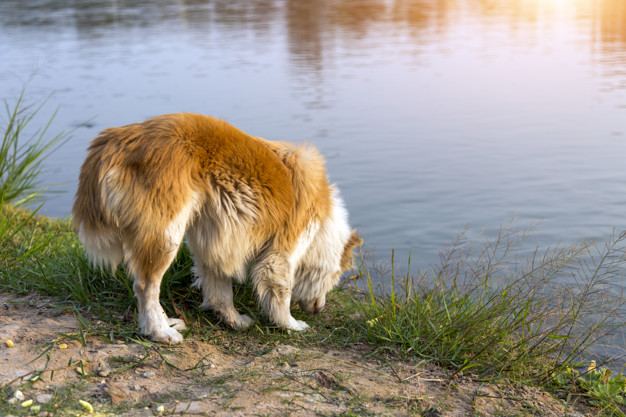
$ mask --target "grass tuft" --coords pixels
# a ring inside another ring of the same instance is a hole
[[[612,336],[625,330],[624,312],[625,300],[615,289],[624,275],[626,263],[626,233],[612,237],[602,248],[594,244],[581,243],[534,252],[526,258],[521,257],[522,244],[529,236],[528,232],[502,227],[496,239],[477,246],[461,234],[442,256],[440,266],[430,273],[406,274],[401,285],[397,285],[393,265],[390,271],[391,287],[376,291],[370,269],[361,269],[366,281],[361,304],[366,320],[363,326],[370,343],[392,349],[405,357],[413,357],[437,363],[449,369],[451,378],[463,372],[469,371],[487,379],[504,377],[546,386],[553,382],[555,377],[596,359],[612,366],[618,358],[602,356],[599,347],[610,342]],[[622,394],[596,396],[583,384],[578,386],[598,401],[616,401]],[[619,384],[614,383],[612,394]]]
[[[40,178],[43,171],[42,163],[48,155],[69,139],[69,133],[62,132],[49,138],[48,131],[58,111],[55,111],[43,128],[36,129],[30,136],[23,138],[24,134],[29,131],[33,120],[40,112],[48,100],[43,100],[38,106],[24,106],[24,88],[15,104],[11,106],[5,99],[6,125],[2,126],[4,133],[0,142],[0,201],[18,206],[41,202],[43,194],[50,189],[50,185],[42,185]]]
[[[626,255],[623,245],[626,235],[613,236],[602,250],[591,244],[578,244],[535,252],[525,260],[518,256],[522,242],[529,236],[526,232],[502,228],[497,239],[478,248],[461,235],[442,257],[441,266],[430,274],[406,275],[402,286],[396,286],[393,268],[391,274],[392,285],[384,295],[375,295],[369,268],[362,271],[367,279],[368,301],[362,305],[368,318],[366,323],[370,341],[397,347],[401,352],[437,362],[458,373],[469,369],[488,375],[509,372],[535,379],[544,377],[565,364],[594,353],[590,348],[624,327],[623,315],[625,300],[611,290],[611,286],[624,270]]]
[[[45,234],[33,234],[29,236],[21,235],[25,242],[20,243],[28,248],[10,253],[8,249],[11,243],[21,231],[27,230],[35,214],[41,206],[30,212],[18,212],[7,205],[19,206],[41,202],[43,195],[50,187],[41,184],[39,178],[42,173],[42,164],[46,157],[60,145],[70,138],[67,134],[62,132],[51,138],[47,137],[48,130],[57,113],[55,112],[44,127],[35,131],[27,140],[23,138],[23,133],[29,129],[29,125],[45,104],[46,99],[38,106],[32,107],[24,106],[23,99],[25,91],[23,89],[15,104],[11,106],[5,100],[6,120],[6,125],[2,126],[4,133],[0,141],[0,267],[9,267],[41,250],[48,242],[49,236]]]

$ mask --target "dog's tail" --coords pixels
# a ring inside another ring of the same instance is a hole
[[[331,204],[331,192],[332,186],[329,185],[325,167],[325,160],[316,147],[307,144],[297,146],[284,142],[271,142],[263,140],[266,145],[278,156],[289,170],[291,174],[292,185],[294,189],[295,200],[303,207],[309,208],[314,206],[317,207],[316,214],[323,218],[329,215]]]
[[[101,188],[106,186],[106,181],[102,181],[101,175],[102,153],[107,141],[107,135],[101,135],[91,143],[88,156],[83,164],[79,178],[79,184],[72,211],[74,228],[78,233],[79,239],[85,249],[90,260],[97,266],[110,268],[114,271],[123,259],[122,244],[120,237],[111,223],[112,219],[103,206],[100,196],[104,190]]]

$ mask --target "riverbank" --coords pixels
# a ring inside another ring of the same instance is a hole
[[[276,329],[260,315],[249,286],[235,287],[236,306],[254,318],[257,324],[244,332],[227,331],[212,314],[198,310],[200,294],[189,289],[191,260],[184,249],[166,276],[162,288],[162,302],[168,314],[185,320],[190,327],[183,345],[170,348],[143,340],[135,327],[132,285],[121,269],[113,275],[90,268],[68,221],[34,216],[29,212],[4,205],[0,226],[3,238],[0,280],[0,415],[73,415],[88,411],[79,401],[86,401],[101,415],[178,415],[343,415],[506,416],[513,415],[578,416],[625,413],[616,396],[624,394],[615,378],[605,377],[591,388],[617,388],[612,402],[601,398],[583,383],[598,371],[576,374],[574,357],[557,359],[553,343],[566,337],[555,332],[569,327],[556,327],[524,339],[510,322],[532,319],[530,314],[501,317],[516,309],[517,298],[506,298],[517,286],[494,288],[482,293],[474,286],[471,299],[456,285],[422,290],[419,281],[406,281],[406,294],[391,293],[387,298],[364,296],[346,287],[330,293],[327,312],[312,317],[294,308],[294,317],[308,321],[312,331],[294,334]],[[523,310],[544,308],[532,294],[524,293],[524,300],[536,303],[518,306]],[[367,288],[369,270],[362,266],[355,279]],[[539,346],[527,351],[519,344],[531,342]],[[536,322],[522,322],[522,330],[528,331]],[[18,389],[26,396],[11,403]],[[556,259],[571,259],[571,250]],[[570,329],[570,338],[577,343],[578,335]],[[491,294],[489,301],[481,303],[481,297]],[[417,326],[425,320],[431,328]]]

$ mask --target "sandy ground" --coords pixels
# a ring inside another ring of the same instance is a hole
[[[21,297],[0,293],[0,387],[5,386],[4,398],[0,398],[0,415],[80,415],[87,412],[77,401],[88,401],[95,410],[94,415],[110,415],[325,416],[408,415],[433,417],[440,416],[586,416],[595,414],[582,406],[573,407],[536,388],[503,384],[499,385],[482,383],[472,376],[462,376],[448,382],[444,370],[429,364],[381,363],[366,356],[367,346],[353,346],[342,350],[318,349],[300,349],[289,345],[261,346],[257,341],[229,343],[227,331],[221,343],[187,339],[182,345],[171,348],[119,342],[112,343],[96,336],[87,336],[84,344],[61,334],[79,334],[79,325],[73,314],[49,306],[49,300],[38,297]],[[21,408],[20,402],[11,405],[6,402],[18,389],[40,409]],[[15,345],[9,349],[5,343],[9,338]],[[40,374],[35,382],[24,381]],[[51,345],[48,352],[35,359]]]

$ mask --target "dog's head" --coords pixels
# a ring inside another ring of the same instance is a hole
[[[323,265],[311,271],[300,271],[306,273],[296,283],[294,290],[294,294],[299,303],[301,309],[309,313],[317,314],[324,310],[326,302],[326,293],[338,283],[341,275],[345,272],[354,268],[354,249],[363,243],[356,230],[352,230],[347,241],[343,244],[343,248],[340,256],[334,256],[336,265]]]

